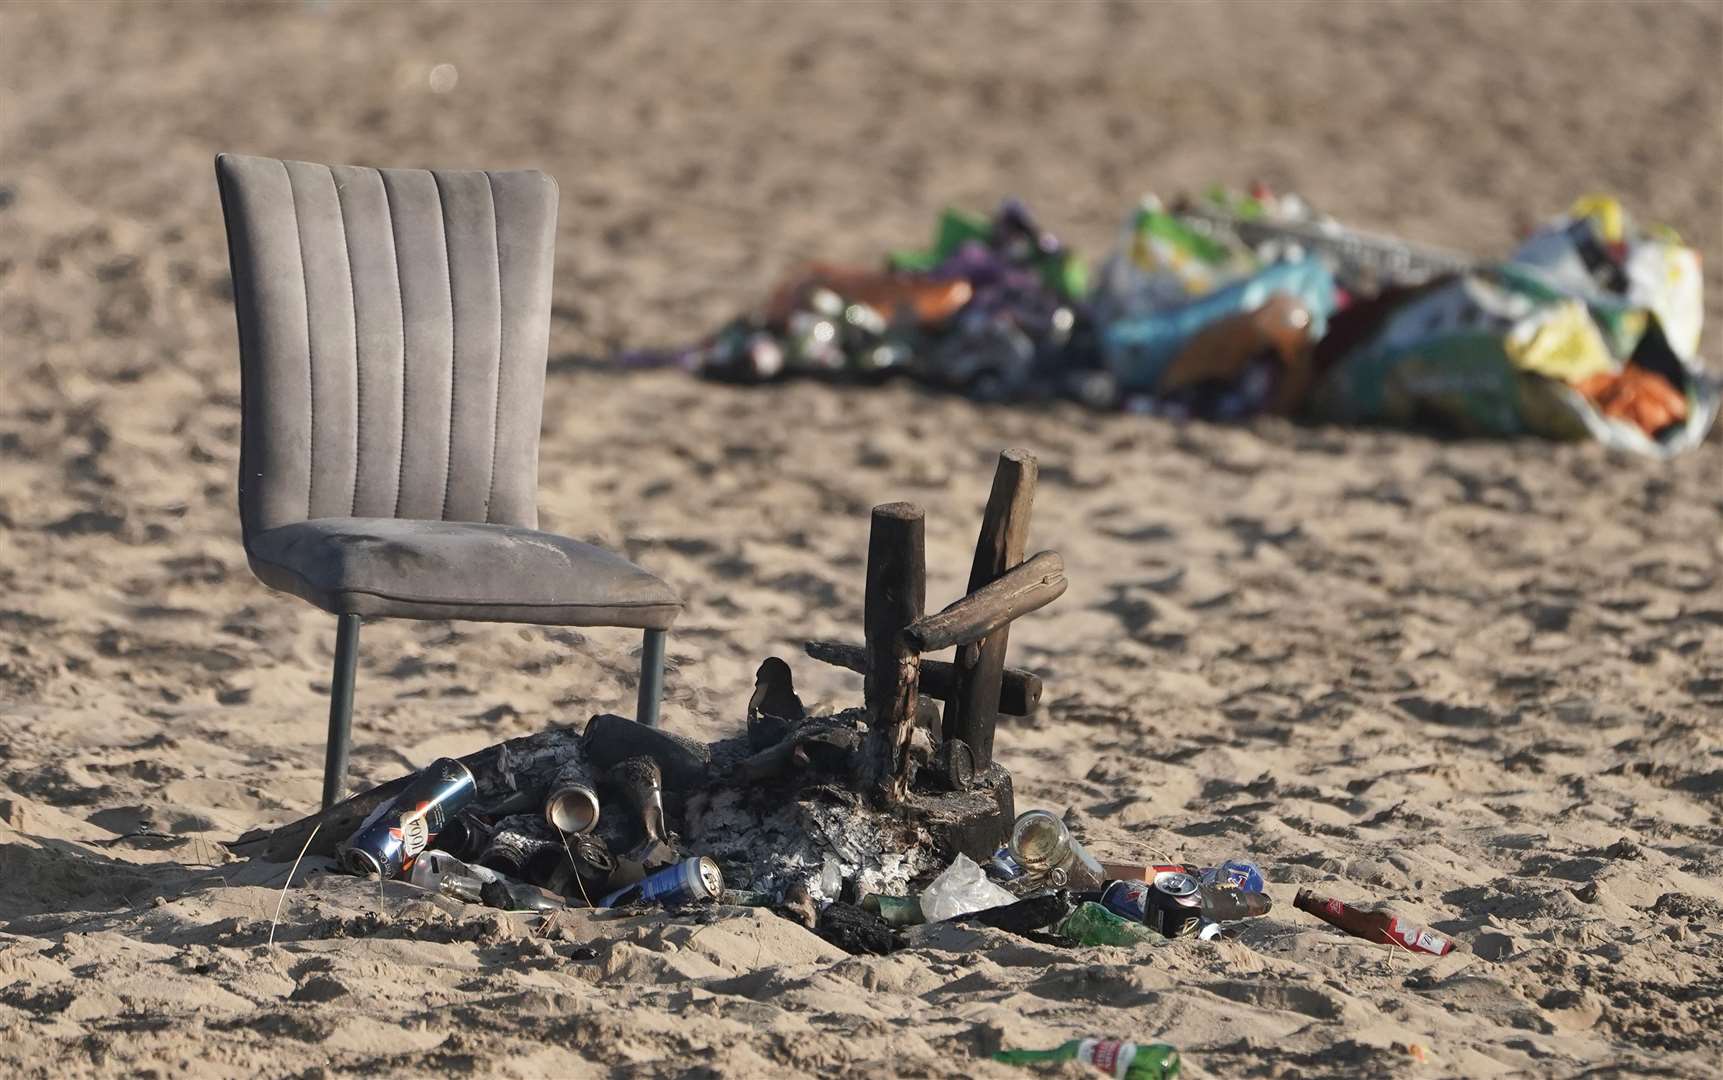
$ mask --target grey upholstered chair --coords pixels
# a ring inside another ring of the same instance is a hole
[[[249,566],[265,584],[300,597],[338,617],[323,795],[325,807],[341,798],[347,767],[360,618],[391,617],[640,628],[644,632],[637,718],[655,725],[662,691],[665,635],[680,611],[680,599],[667,584],[612,552],[536,529],[537,458],[548,341],[557,187],[537,171],[465,172],[372,169],[221,154],[215,166],[228,235],[242,366],[242,424],[238,505]]]

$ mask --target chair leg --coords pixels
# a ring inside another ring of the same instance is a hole
[[[649,629],[644,631],[637,708],[637,722],[650,727],[657,727],[663,692],[667,631]]]
[[[336,647],[331,685],[331,693],[322,800],[325,809],[340,801],[344,794],[351,742],[351,721],[361,619],[357,614],[338,615]]]

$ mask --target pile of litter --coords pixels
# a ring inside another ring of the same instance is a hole
[[[1166,205],[1150,195],[1126,217],[1114,250],[1095,274],[1015,200],[1007,200],[990,220],[952,209],[941,216],[930,248],[892,253],[881,269],[814,263],[792,272],[761,308],[735,319],[694,348],[675,354],[634,354],[635,363],[671,362],[723,380],[755,382],[804,373],[868,382],[899,373],[985,401],[1061,398],[1167,417],[1231,420],[1269,413],[1346,423],[1430,426],[1476,435],[1592,438],[1616,448],[1663,458],[1702,441],[1723,395],[1698,362],[1703,292],[1698,254],[1667,229],[1638,227],[1614,198],[1591,195],[1535,231],[1504,260],[1481,260],[1350,228],[1311,210],[1300,198],[1257,188],[1247,195],[1216,189]]]
[[[864,706],[819,715],[801,702],[788,661],[773,655],[760,663],[741,731],[707,744],[609,713],[592,717],[581,731],[555,727],[432,764],[293,823],[241,837],[233,850],[273,861],[334,857],[352,875],[405,882],[443,903],[480,904],[538,919],[566,908],[661,910],[698,919],[720,905],[769,909],[851,954],[887,955],[957,926],[982,926],[1061,948],[1199,948],[1275,911],[1261,868],[1245,856],[1205,863],[1103,863],[1091,855],[1059,814],[1038,808],[1017,813],[1011,774],[991,756],[999,714],[1029,715],[1040,701],[1040,677],[1003,666],[1010,625],[1064,595],[1063,560],[1051,550],[1023,557],[1038,469],[1033,454],[1013,448],[1001,454],[977,543],[978,573],[965,597],[926,615],[923,510],[902,501],[874,507],[868,547],[863,646],[822,640],[804,644],[810,658],[864,673]],[[1011,311],[1023,294],[1081,292],[1073,262],[1014,211],[1013,241],[996,250],[994,272],[969,294]],[[1167,1044],[1081,1038],[1049,1050],[1000,1050],[1003,1063],[1075,1060],[1113,1076],[1167,1079],[1182,1069],[1181,1052]],[[1292,906],[1356,937],[1409,952],[1445,956],[1456,943],[1433,930],[1301,890]],[[950,257],[935,252],[913,257],[941,267]],[[955,646],[953,662],[922,657]],[[997,550],[1003,566],[982,562]]]
[[[831,836],[833,813],[863,831],[904,820],[842,797],[844,763],[811,757],[799,768],[763,774],[748,764],[767,760],[743,737],[702,745],[613,715],[595,716],[581,733],[556,728],[431,765],[290,826],[240,839],[234,847],[274,858],[308,832],[299,854],[332,854],[350,874],[405,882],[453,904],[482,904],[534,920],[564,908],[655,910],[700,921],[721,905],[767,908],[850,953],[882,955],[914,946],[935,926],[985,926],[1055,947],[1174,948],[1238,935],[1242,921],[1274,912],[1261,867],[1243,856],[1208,865],[1103,863],[1090,855],[1059,814],[1036,808],[1017,815],[1005,843],[982,866],[960,851],[937,873],[874,874]],[[1165,1079],[1180,1075],[1182,1055],[1167,1045],[1090,1037],[1047,1050],[1003,1050],[991,1055],[1000,1062],[1077,1061],[1108,1075]],[[1292,906],[1356,937],[1410,953],[1444,956],[1457,946],[1451,938],[1383,911],[1364,910],[1301,888]],[[848,728],[855,715],[774,717],[776,734],[795,747],[848,745],[810,737]],[[710,820],[715,790],[788,811],[766,829]],[[898,868],[932,866],[933,845],[914,829],[893,833]],[[938,762],[930,758],[917,771],[916,788],[936,793],[950,786]],[[887,893],[866,888],[882,880],[896,881],[904,891]],[[805,814],[815,804],[827,804],[824,817]]]

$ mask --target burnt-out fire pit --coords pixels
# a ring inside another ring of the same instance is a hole
[[[1023,557],[1038,472],[1026,450],[1002,453],[980,531],[967,594],[938,612],[925,612],[924,511],[906,502],[874,507],[868,551],[863,644],[811,640],[806,655],[864,675],[863,707],[808,716],[794,692],[790,666],[775,656],[762,663],[743,732],[707,745],[615,715],[595,715],[582,730],[556,728],[498,744],[458,759],[472,778],[457,806],[397,805],[416,777],[401,777],[287,826],[251,832],[231,845],[237,853],[286,862],[301,854],[335,855],[369,820],[390,812],[432,820],[435,827],[403,830],[420,843],[500,867],[587,905],[659,868],[700,856],[716,862],[730,899],[778,903],[806,892],[809,901],[855,901],[864,894],[902,894],[941,870],[960,853],[982,863],[1006,841],[1015,815],[1011,775],[992,760],[997,717],[1032,713],[1042,696],[1039,677],[1004,665],[1010,623],[1058,598],[1067,588],[1062,559],[1052,551]],[[505,864],[495,849],[505,835],[513,836]],[[420,852],[413,850],[400,862],[408,873]],[[951,661],[926,658],[949,648]]]

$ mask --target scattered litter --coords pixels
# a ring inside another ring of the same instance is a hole
[[[797,373],[869,379],[897,371],[986,400],[1050,395],[1058,390],[1042,383],[1058,374],[1059,361],[1076,333],[1086,284],[1085,264],[1039,227],[1022,203],[1007,199],[990,221],[950,209],[941,218],[931,248],[894,253],[884,270],[811,262],[781,282],[761,309],[732,321],[700,346],[673,359],[715,378],[751,383]]]
[[[1404,1053],[1420,1064],[1427,1063],[1429,1059],[1429,1051],[1422,1044],[1414,1042],[1408,1043],[1397,1042],[1393,1044],[1394,1048]]]
[[[1140,921],[1125,917],[1094,901],[1084,901],[1068,916],[1057,924],[1056,933],[1079,945],[1090,946],[1106,945],[1130,947],[1143,944],[1154,944],[1165,940],[1164,935]]]
[[[1455,942],[1429,929],[1409,922],[1389,913],[1366,911],[1348,905],[1338,900],[1318,895],[1307,889],[1300,889],[1294,901],[1295,907],[1364,940],[1397,946],[1411,951],[1443,956],[1453,950]]]
[[[926,921],[941,921],[969,913],[1013,903],[1018,897],[988,879],[978,864],[960,852],[949,866],[924,889],[919,898],[919,905]]]
[[[922,924],[928,921],[921,905],[921,899],[913,896],[892,896],[877,894],[869,894],[862,899],[861,907],[865,910],[879,915],[886,924],[893,927],[902,927]]]
[[[1009,1064],[1029,1065],[1047,1062],[1075,1062],[1090,1066],[1099,1073],[1122,1080],[1171,1080],[1181,1075],[1181,1058],[1178,1050],[1167,1044],[1140,1044],[1122,1040],[1087,1038],[1068,1042],[1050,1050],[1001,1050],[992,1055],[994,1060]]]
[[[1719,389],[1698,364],[1699,272],[1696,254],[1669,241],[1623,236],[1599,223],[1622,216],[1613,200],[1581,200],[1586,215],[1564,218],[1539,231],[1508,261],[1438,278],[1416,288],[1391,290],[1357,303],[1338,316],[1323,349],[1326,373],[1311,398],[1316,414],[1346,422],[1432,424],[1475,435],[1533,434],[1562,439],[1589,436],[1612,447],[1665,457],[1699,444],[1718,411]],[[1652,284],[1648,263],[1661,268]]]
[[[1216,867],[1206,867],[1199,870],[1196,875],[1204,885],[1217,886],[1260,893],[1265,891],[1265,882],[1260,869],[1254,862],[1241,857],[1229,860]]]
[[[1203,923],[1220,923],[1265,915],[1272,909],[1272,902],[1262,891],[1247,891],[1227,886],[1202,884],[1197,878],[1181,871],[1164,871],[1156,874],[1152,883],[1134,880],[1115,881],[1108,884],[1101,896],[1101,903],[1113,912],[1146,925],[1169,938],[1197,932]]]
[[[887,954],[900,947],[909,927],[946,921],[1021,935],[1052,947],[1192,948],[1274,911],[1261,868],[1242,854],[1211,864],[1102,862],[1089,853],[1057,813],[1037,807],[1016,813],[1010,775],[991,756],[998,714],[967,711],[965,688],[992,679],[987,697],[1027,716],[1041,697],[1041,680],[971,646],[1062,595],[1064,563],[1053,551],[1022,559],[941,611],[925,614],[923,512],[907,503],[876,506],[868,552],[863,645],[810,641],[809,656],[863,673],[864,706],[822,715],[801,703],[789,663],[775,656],[760,664],[754,692],[730,736],[705,745],[615,715],[593,716],[583,731],[555,728],[494,745],[460,759],[446,758],[280,829],[241,837],[234,849],[266,857],[333,853],[351,874],[414,885],[442,903],[481,904],[553,920],[567,906],[649,911],[671,919],[722,903],[768,908],[851,954]],[[1181,1058],[1171,1047],[1083,1039],[1050,1051],[1009,1051],[998,1058],[1013,1063],[1073,1060],[1129,1077],[1176,1076]],[[978,538],[976,559],[1002,548],[1001,536],[1025,534],[1038,469],[1032,454],[1012,449],[1001,456],[992,499]],[[1362,938],[1443,956],[1454,943],[1428,929],[1301,891],[1294,905]],[[1045,280],[1063,265],[1040,243],[1012,257]],[[958,665],[921,657],[954,646],[980,654]],[[941,233],[949,240],[974,225],[959,221]]]

